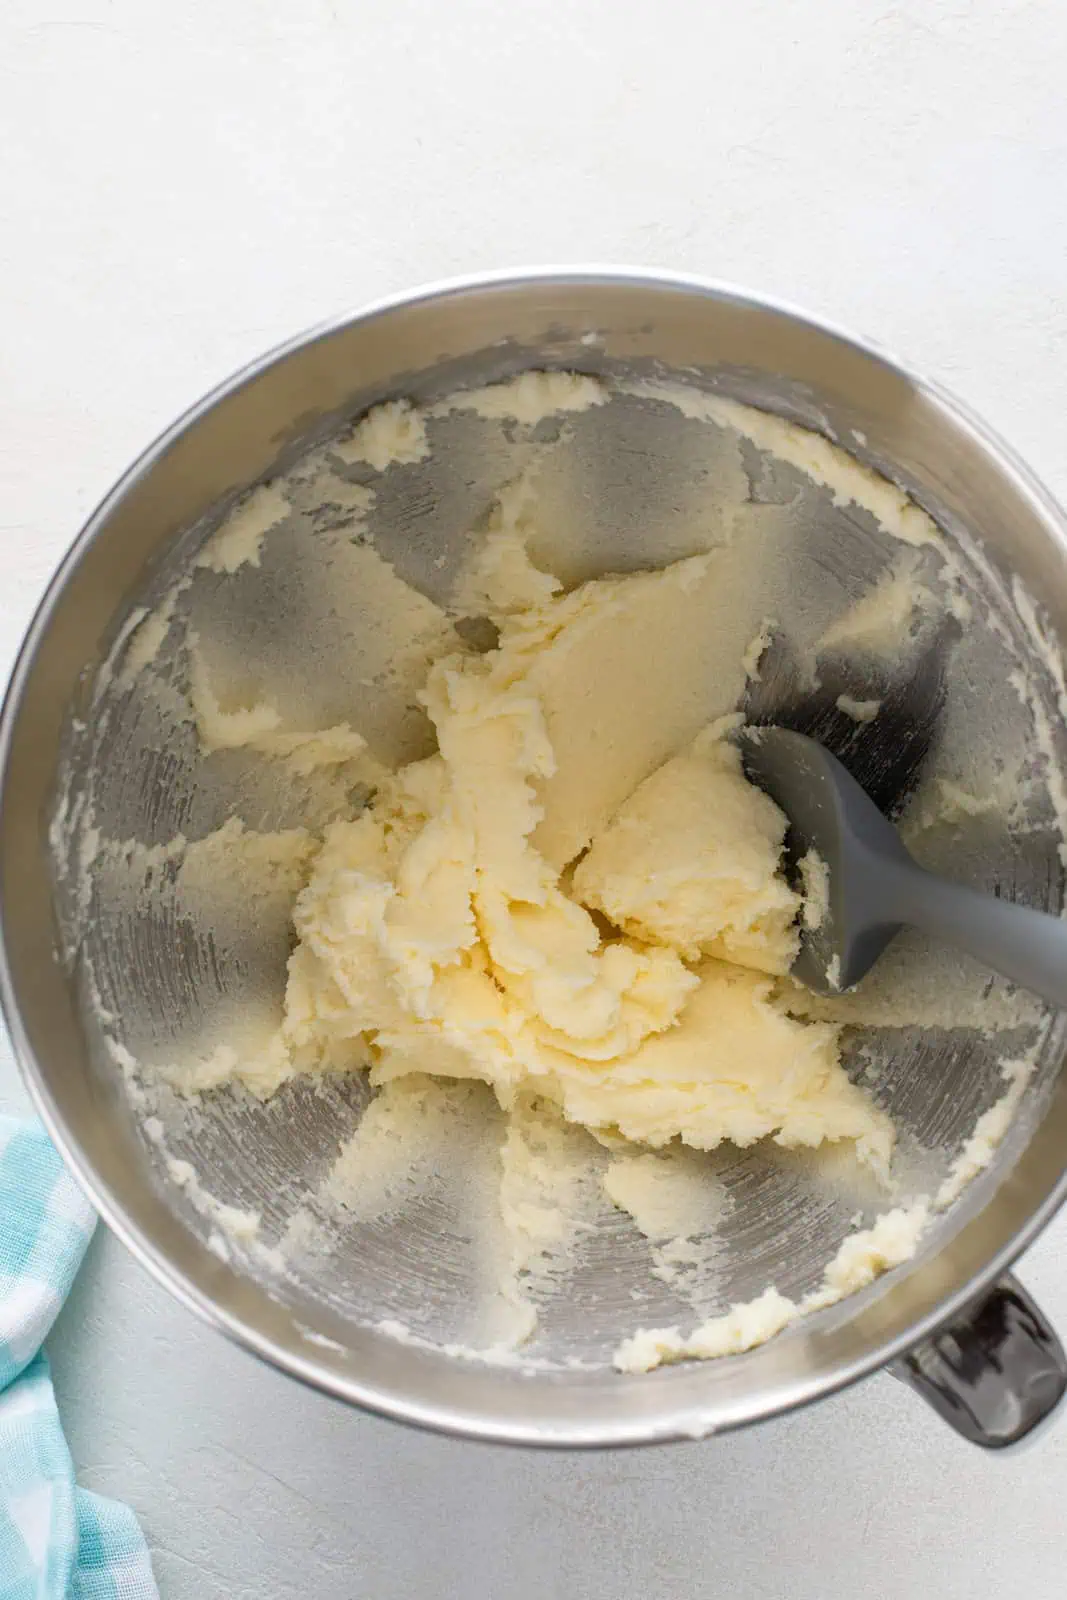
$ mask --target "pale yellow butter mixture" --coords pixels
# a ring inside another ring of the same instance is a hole
[[[374,1083],[416,1072],[489,1082],[505,1109],[532,1092],[555,1103],[570,1122],[654,1147],[678,1139],[701,1150],[773,1136],[784,1146],[851,1138],[871,1161],[887,1162],[892,1129],[841,1069],[834,1026],[795,1020],[775,998],[774,975],[786,973],[796,951],[798,899],[779,873],[785,818],[746,778],[723,724],[704,725],[717,688],[685,675],[701,653],[698,596],[714,575],[713,555],[656,572],[598,581],[525,610],[501,613],[501,645],[487,655],[450,656],[433,666],[423,694],[441,751],[385,780],[365,814],[330,826],[293,913],[299,944],[291,960],[281,1043],[301,1065],[369,1062]],[[673,658],[665,676],[647,669],[666,654]]]

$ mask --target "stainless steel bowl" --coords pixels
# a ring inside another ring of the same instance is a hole
[[[994,1447],[1016,1441],[1053,1407],[1066,1385],[1060,1346],[1006,1269],[1063,1200],[1066,1184],[1067,1094],[1060,1071],[1063,1029],[1046,1018],[1040,1066],[995,1161],[938,1223],[919,1258],[869,1289],[745,1356],[625,1378],[596,1356],[611,1345],[583,1328],[593,1306],[618,1324],[613,1282],[628,1292],[638,1269],[620,1238],[597,1263],[555,1353],[594,1355],[582,1370],[510,1371],[390,1337],[367,1311],[391,1288],[382,1239],[356,1238],[349,1261],[293,1281],[212,1249],[209,1225],[149,1140],[87,1004],[79,949],[61,957],[49,830],[61,763],[76,758],[116,775],[114,814],[131,804],[143,840],[164,838],[184,756],[119,716],[108,738],[76,751],[95,677],[137,602],[153,598],[238,490],[266,476],[364,407],[399,393],[421,400],[533,366],[672,376],[740,398],[832,436],[911,493],[955,540],[975,539],[990,561],[975,580],[1014,627],[1004,574],[1017,573],[1040,599],[1055,630],[1067,630],[1067,522],[1009,449],[957,403],[875,350],[784,308],[697,280],[600,270],[543,272],[451,283],[380,304],[285,345],[210,394],[146,452],[89,520],[52,584],[21,651],[2,718],[0,853],[3,1006],[33,1097],[55,1140],[113,1230],[177,1297],[258,1354],[332,1394],[412,1422],[479,1437],[535,1444],[608,1445],[698,1436],[776,1415],[893,1363],[966,1435]],[[270,1122],[237,1097],[188,1132],[227,1203],[270,1208],[296,1163],[320,1161],[341,1120],[359,1116],[360,1093],[333,1099],[296,1092]],[[897,1043],[912,1129],[955,1149],[999,1091],[995,1058],[972,1039],[905,1036]],[[114,997],[146,985],[160,1016],[178,1002],[142,949],[159,954],[168,932],[152,925],[118,937],[98,916],[82,939],[103,947]],[[1038,904],[1059,906],[1063,888],[1055,837],[1037,835],[990,878]],[[647,497],[675,443],[641,424],[629,442],[625,472],[600,474],[598,492],[617,499],[620,526],[637,485]],[[442,479],[428,498],[392,508],[392,559],[415,559],[453,487]],[[413,1229],[413,1255],[387,1258],[442,1300],[467,1292],[440,1271],[441,1218]],[[1054,678],[1036,654],[1031,665],[1052,717],[1059,719]],[[767,1174],[747,1155],[726,1176],[742,1187]],[[796,1174],[767,1179],[780,1201],[798,1193]],[[124,790],[125,768],[143,763],[151,778]],[[138,980],[123,991],[124,961]]]

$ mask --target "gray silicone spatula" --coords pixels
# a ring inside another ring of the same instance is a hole
[[[930,874],[911,858],[895,828],[837,758],[818,741],[800,732],[773,725],[740,730],[745,772],[782,808],[793,830],[791,843],[798,859],[813,848],[828,870],[829,904],[820,927],[806,932],[792,973],[815,992],[830,994],[857,984],[902,926],[913,926],[964,951],[1002,975],[1060,1007],[1067,1007],[1067,923],[1055,916],[988,895]]]

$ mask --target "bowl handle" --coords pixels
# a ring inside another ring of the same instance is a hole
[[[1029,1295],[1012,1275],[1006,1275],[954,1320],[891,1366],[892,1373],[909,1385],[964,1438],[987,1449],[1000,1450],[1020,1443],[1054,1411],[1067,1389],[1067,1362],[1061,1342]]]

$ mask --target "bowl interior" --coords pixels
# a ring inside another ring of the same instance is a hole
[[[1038,1136],[1052,1120],[1063,1039],[1051,1013],[961,960],[904,935],[884,961],[845,1059],[900,1129],[892,1199],[839,1152],[800,1156],[766,1144],[691,1157],[692,1176],[716,1196],[716,1219],[695,1271],[665,1272],[645,1238],[610,1205],[542,1304],[525,1371],[487,1367],[445,1349],[485,1345],[484,1282],[500,1130],[489,1092],[472,1085],[413,1154],[412,1181],[380,1207],[328,1204],[322,1185],[369,1099],[363,1077],[290,1081],[267,1103],[233,1087],[190,1101],[160,1085],[153,1068],[238,1035],[249,1050],[275,1025],[288,950],[290,896],[283,890],[250,906],[229,881],[208,871],[192,884],[175,873],[172,841],[198,842],[234,815],[256,832],[320,824],[361,800],[231,749],[204,755],[188,710],[189,629],[241,705],[268,694],[295,727],[350,721],[390,763],[429,752],[433,733],[414,700],[420,661],[381,636],[362,555],[369,544],[427,603],[428,627],[478,627],[454,602],[455,575],[500,486],[537,462],[539,563],[572,584],[594,575],[661,565],[710,545],[729,521],[744,557],[731,610],[740,649],[771,615],[792,640],[812,644],[901,553],[872,517],[722,426],[695,421],[652,392],[617,392],[607,405],[525,427],[465,410],[428,417],[429,457],[382,473],[338,458],[328,441],[369,403],[400,394],[426,404],[535,365],[595,371],[624,386],[665,380],[738,398],[817,428],[909,489],[941,523],[975,614],[949,653],[947,708],[936,749],[907,816],[923,862],[998,893],[1058,911],[1064,890],[1059,825],[1047,775],[1064,760],[1055,665],[1010,588],[1019,571],[1054,616],[1067,607],[1061,528],[1052,510],[967,422],[876,357],[780,312],[678,286],[578,280],[484,288],[389,309],[301,346],[209,404],[149,456],[100,511],[40,621],[9,712],[3,841],[4,934],[20,1033],[47,1115],[112,1217],[174,1285],[267,1354],[338,1391],[424,1420],[509,1436],[592,1441],[701,1430],[772,1410],[847,1376],[966,1286],[1050,1194],[1059,1169]],[[1027,1055],[1036,1065],[996,1160],[939,1220],[915,1265],[745,1357],[634,1381],[612,1373],[611,1351],[636,1325],[689,1324],[774,1285],[803,1296],[854,1221],[939,1187],[981,1115],[1004,1094],[1004,1061]],[[204,567],[172,591],[239,491],[281,467],[288,514],[263,543],[260,562],[226,574]],[[930,803],[941,784],[984,802],[955,814]],[[937,584],[942,557],[918,551]],[[583,1134],[582,1159],[603,1159]]]

